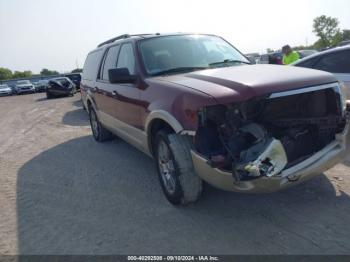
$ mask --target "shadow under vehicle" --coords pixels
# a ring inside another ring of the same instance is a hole
[[[334,186],[325,175],[321,175],[312,180],[288,190],[271,194],[250,194],[230,193],[205,185],[203,198],[195,205],[190,205],[186,209],[175,208],[164,199],[154,172],[153,160],[123,141],[115,139],[109,143],[96,143],[91,136],[82,136],[57,145],[35,156],[24,164],[18,171],[16,188],[18,255],[69,255],[150,254],[210,254],[214,255],[235,254],[265,255],[270,254],[300,254],[304,255],[349,254],[350,246],[349,238],[350,232],[350,199],[348,193]]]

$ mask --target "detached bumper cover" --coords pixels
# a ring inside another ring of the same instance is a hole
[[[191,153],[193,162],[197,175],[210,184],[223,190],[230,191],[252,193],[261,193],[274,192],[300,183],[322,173],[341,161],[344,157],[346,152],[346,144],[350,138],[349,125],[348,123],[343,132],[336,135],[336,139],[321,150],[302,162],[296,165],[284,170],[280,174],[270,177],[262,177],[247,181],[236,181],[231,173],[215,168],[213,168],[207,164],[207,160],[197,153],[192,150]]]

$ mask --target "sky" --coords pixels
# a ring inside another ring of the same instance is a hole
[[[34,73],[39,73],[42,68],[46,68],[64,73],[83,66],[87,53],[100,43],[108,39],[121,34],[185,32],[208,33],[219,35],[223,37],[244,53],[257,52],[261,53],[266,52],[266,48],[278,49],[287,44],[292,46],[310,44],[316,41],[316,37],[312,31],[312,23],[314,18],[321,15],[333,16],[339,19],[341,29],[350,29],[350,0],[239,0],[90,0],[0,0],[0,66],[19,71],[30,70]]]

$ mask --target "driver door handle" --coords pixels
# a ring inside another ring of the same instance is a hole
[[[112,95],[117,97],[119,95],[117,91],[113,90],[115,91],[112,91]]]

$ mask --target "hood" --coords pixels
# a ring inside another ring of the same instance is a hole
[[[331,74],[326,72],[310,69],[289,66],[273,65],[244,65],[240,66],[236,66],[212,69],[203,70],[185,74],[158,77],[153,80],[160,81],[166,81],[188,87],[207,94],[213,97],[221,104],[244,101],[257,96],[267,95],[276,92],[278,92],[334,82],[338,80]]]

